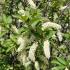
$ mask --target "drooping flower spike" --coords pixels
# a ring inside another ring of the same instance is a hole
[[[26,47],[27,41],[28,40],[27,37],[19,37],[17,43],[21,46],[18,47],[17,52],[20,52],[21,51]]]
[[[28,57],[31,61],[35,62],[35,53],[38,46],[38,42],[35,42],[35,44],[34,42],[30,48]]]
[[[56,23],[50,22],[46,22],[42,24],[42,30],[46,30],[44,29],[51,27],[52,28],[56,28],[54,29],[60,30],[61,29],[61,25],[60,25]]]
[[[50,57],[50,45],[49,40],[46,40],[45,39],[43,48],[45,56],[48,60]]]

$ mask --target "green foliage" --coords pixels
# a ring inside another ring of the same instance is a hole
[[[27,37],[29,40],[28,44],[27,44],[25,49],[27,56],[29,51],[29,50],[32,44],[37,41],[39,45],[39,46],[36,51],[35,54],[36,61],[38,61],[40,66],[40,69],[43,70],[65,70],[65,68],[66,68],[70,69],[70,38],[70,12],[69,8],[63,9],[65,10],[60,10],[61,7],[67,5],[68,2],[69,4],[69,0],[53,0],[49,2],[45,0],[38,0],[40,1],[34,0],[37,5],[37,8],[35,9],[29,7],[28,3],[25,2],[27,1],[18,0],[12,1],[14,0],[5,0],[4,4],[2,6],[3,9],[0,15],[1,15],[0,18],[0,70],[35,70],[34,62],[33,62],[28,66],[27,67],[20,62],[19,63],[18,56],[21,53],[17,53],[17,49],[18,49],[20,45],[17,44],[17,42],[18,38],[22,36],[22,37],[27,36]],[[55,22],[61,25],[62,26],[61,33],[62,31],[63,40],[61,42],[58,40],[57,33],[58,30],[54,29],[56,28],[50,28],[52,27],[46,28],[43,32],[42,28],[42,24],[46,22],[51,22],[49,21]],[[46,39],[50,41],[50,46],[51,52],[50,50],[51,56],[51,58],[49,60],[45,57],[43,49],[43,43]],[[30,40],[30,39],[32,35],[35,37],[33,41]],[[24,12],[20,12],[23,10],[24,8]],[[21,7],[18,6],[20,5]]]

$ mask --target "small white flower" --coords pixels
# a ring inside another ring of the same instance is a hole
[[[23,16],[25,16],[25,11],[22,9],[18,11],[19,14]]]
[[[60,30],[57,31],[57,36],[60,42],[62,41],[63,37],[62,36],[62,32],[61,34]]]
[[[20,18],[18,21],[19,23],[22,22],[23,22]]]
[[[35,61],[35,68],[36,70],[40,70],[39,64],[38,61]]]
[[[36,9],[36,5],[34,4],[33,0],[27,0],[31,7],[35,9]]]
[[[65,70],[69,70],[66,66]]]
[[[43,30],[50,27],[53,28],[58,29],[56,30],[61,29],[61,25],[60,25],[56,23],[50,22],[45,22],[47,23],[43,23],[42,26],[42,30]]]
[[[17,52],[18,52],[22,51],[25,47],[28,41],[26,40],[28,40],[27,37],[19,37],[17,43],[20,44],[20,45],[17,50]]]
[[[43,47],[44,53],[47,59],[51,58],[50,57],[50,44],[48,40],[44,41],[44,46]]]
[[[63,10],[67,8],[67,6],[63,6],[63,8],[61,5],[60,10]]]
[[[12,28],[15,33],[18,33],[18,30],[15,25],[12,25]]]
[[[35,62],[35,53],[38,46],[38,43],[36,42],[34,43],[33,44],[30,48],[28,57],[31,61]]]

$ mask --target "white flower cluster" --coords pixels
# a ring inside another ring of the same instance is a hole
[[[17,43],[21,46],[18,47],[17,52],[19,52],[23,50],[23,48],[24,50],[27,43],[27,39],[28,41],[27,37],[19,37]]]
[[[18,58],[17,59],[24,65],[26,62],[26,53],[25,52],[21,52],[18,54]]]
[[[31,60],[30,62],[26,54],[26,51],[21,51],[18,55],[17,59],[26,67],[30,64],[31,64]]]
[[[18,30],[15,25],[12,25],[12,29],[15,33],[19,33]]]
[[[61,25],[60,25],[56,23],[51,22],[47,22],[42,24],[42,28],[43,32],[46,28],[52,27],[51,28],[57,29],[57,36],[60,42],[61,42],[63,38],[62,39],[62,34],[60,30],[61,30]]]
[[[43,47],[44,53],[47,59],[51,58],[50,57],[50,45],[49,40],[45,40],[47,41],[44,41],[44,46]]]
[[[57,29],[57,30],[61,29],[61,25],[60,25],[56,23],[50,22],[45,22],[47,23],[43,23],[42,26],[42,30],[46,30],[45,29],[50,27],[53,28]]]
[[[18,12],[20,15],[25,16],[25,11],[22,9],[21,8]]]
[[[33,44],[30,48],[28,57],[31,61],[35,62],[35,53],[38,46],[38,43],[36,42],[34,43]]]
[[[36,9],[36,6],[34,2],[32,1],[34,0],[27,0],[31,7],[31,8]]]
[[[17,41],[17,45],[18,43],[20,45],[17,50],[18,54],[17,59],[26,67],[31,63],[28,58],[27,55],[26,51],[24,50],[26,46],[27,42],[28,44],[28,40],[27,36],[24,37],[20,36]]]

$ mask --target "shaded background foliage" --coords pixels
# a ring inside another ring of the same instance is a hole
[[[41,56],[42,51],[41,50],[38,54],[38,49],[36,55],[37,55],[37,59],[38,59],[41,65],[41,70],[52,70],[52,67],[55,67],[60,65],[56,63],[60,62],[58,63],[62,64],[59,66],[62,67],[62,65],[63,65],[69,68],[70,70],[70,64],[69,66],[70,60],[70,1],[68,0],[34,0],[35,4],[36,4],[38,9],[39,9],[42,14],[43,17],[47,18],[47,20],[58,23],[58,24],[62,25],[62,29],[61,31],[63,35],[63,41],[61,42],[57,41],[59,40],[57,39],[58,40],[50,39],[52,47],[51,45],[51,57],[49,61],[48,62],[44,56]],[[0,33],[0,70],[25,70],[25,68],[17,59],[17,55],[16,51],[15,51],[18,45],[16,43],[16,38],[19,36],[13,32],[11,32],[11,25],[16,25],[17,28],[19,28],[23,26],[23,25],[22,21],[21,24],[16,17],[13,16],[17,15],[18,10],[21,8],[23,8],[25,11],[28,6],[29,9],[29,6],[26,0],[4,0],[6,1],[2,0],[4,1],[0,1],[0,26],[1,24],[4,28],[2,29],[4,29],[3,33]],[[67,5],[67,8],[63,9],[65,10],[60,10],[60,7],[64,6]],[[32,63],[30,70],[32,70],[34,67]],[[56,58],[56,57],[60,57],[61,58]],[[59,69],[57,70],[62,70],[63,69]],[[10,39],[10,35],[12,35],[11,37]],[[63,63],[65,62],[66,64]],[[39,49],[41,49],[40,47]],[[58,69],[54,69],[56,70]],[[3,38],[5,39],[2,39]]]

